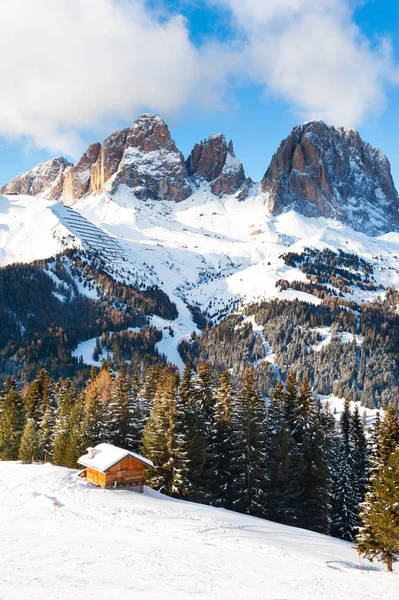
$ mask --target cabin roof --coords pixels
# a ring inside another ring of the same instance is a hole
[[[77,462],[82,465],[92,468],[101,472],[105,472],[113,466],[128,456],[130,456],[139,461],[147,466],[152,467],[154,466],[151,460],[133,452],[115,446],[107,443],[101,443],[94,447],[95,455],[93,458],[89,458],[89,454],[86,454],[79,458]]]

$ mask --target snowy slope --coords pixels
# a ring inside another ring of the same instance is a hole
[[[126,491],[103,491],[76,477],[75,471],[49,465],[25,465],[0,461],[0,599],[38,599],[129,599],[138,597],[152,599],[184,599],[193,598],[237,600],[320,600],[343,600],[384,600],[396,598],[399,583],[398,571],[388,576],[379,564],[364,562],[364,573],[360,572],[356,553],[348,543],[317,534],[222,510],[170,499],[147,488],[144,495]],[[53,504],[54,500],[58,503],[56,519]],[[206,543],[206,526],[209,530]]]
[[[131,190],[122,186],[114,197],[105,196],[84,198],[74,205],[75,210],[113,236],[119,237],[126,248],[132,249],[153,267],[166,291],[171,290],[192,304],[197,304],[212,317],[218,309],[229,308],[235,303],[273,297],[290,298],[295,297],[316,303],[321,301],[314,296],[293,290],[279,291],[275,283],[280,279],[306,281],[305,275],[298,269],[286,266],[280,256],[288,251],[301,252],[305,247],[326,248],[357,254],[374,265],[376,284],[399,286],[399,235],[391,233],[376,239],[356,232],[332,219],[308,218],[291,211],[276,217],[271,216],[267,209],[267,197],[254,185],[247,200],[240,202],[235,196],[215,197],[204,184],[198,191],[185,201],[178,203],[143,201],[137,200]],[[355,300],[371,300],[382,293],[357,290],[349,297]]]
[[[115,195],[104,194],[82,198],[72,208],[36,197],[18,196],[0,196],[0,265],[50,256],[69,246],[80,246],[100,253],[109,266],[109,270],[116,278],[140,286],[159,285],[177,305],[180,315],[176,323],[159,323],[165,333],[159,349],[167,354],[171,361],[181,366],[177,350],[178,341],[196,330],[187,305],[196,305],[215,323],[243,303],[266,298],[297,298],[315,303],[322,302],[319,298],[304,292],[277,288],[275,283],[282,279],[289,281],[307,281],[303,272],[284,263],[280,255],[290,252],[301,252],[307,247],[357,254],[373,265],[376,285],[399,287],[399,234],[392,233],[376,238],[356,232],[332,219],[308,218],[291,211],[275,217],[268,213],[266,197],[255,184],[250,190],[245,202],[234,196],[218,197],[211,193],[208,184],[203,183],[193,195],[181,202],[138,200],[130,188],[121,184]],[[356,301],[367,301],[384,294],[384,290],[368,291],[356,288],[346,296]],[[168,324],[174,329],[173,338],[168,334]]]

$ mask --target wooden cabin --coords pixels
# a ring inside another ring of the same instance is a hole
[[[87,449],[87,454],[79,458],[78,463],[85,467],[78,475],[84,477],[90,482],[103,488],[111,488],[128,487],[142,493],[144,490],[144,473],[146,468],[155,466],[151,461],[140,455],[107,443],[101,443],[95,447]]]

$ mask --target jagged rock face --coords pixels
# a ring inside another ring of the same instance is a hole
[[[101,143],[95,143],[90,146],[76,165],[71,167],[66,170],[64,178],[64,183],[62,197],[62,201],[66,203],[70,203],[86,194],[89,191],[92,177],[92,168],[98,158],[101,148]]]
[[[378,235],[394,230],[399,230],[399,198],[392,179],[389,161],[379,150],[364,142],[356,130],[331,127],[320,121],[294,127],[289,137],[284,140],[273,157],[262,181],[262,191],[267,192],[269,209],[275,215],[292,208],[306,216],[315,217],[322,216],[335,218],[356,230],[372,235]]]
[[[126,128],[116,132],[107,138],[102,146],[96,161],[92,166],[89,192],[101,192],[109,179],[110,192],[115,193],[120,185],[124,184],[133,189],[136,196],[143,199],[148,198],[155,200],[172,200],[179,201],[188,197],[192,192],[183,157],[177,148],[166,125],[159,116],[146,114],[139,117],[131,128]]]
[[[60,198],[63,190],[65,172],[73,165],[62,157],[58,157],[38,165],[31,170],[16,177],[10,182],[0,189],[0,193],[5,194],[38,195],[40,194],[51,200],[56,200]]]
[[[186,162],[188,172],[191,177],[203,179],[211,184],[211,190],[215,195],[231,194],[235,193],[247,182],[242,164],[236,157],[234,151],[232,141],[227,145],[225,136],[221,134],[215,134],[199,144],[195,145],[189,157]]]

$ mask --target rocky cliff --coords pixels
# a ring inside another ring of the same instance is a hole
[[[228,145],[224,135],[219,133],[214,135],[203,141],[195,145],[189,157],[186,162],[187,169],[190,176],[195,180],[204,180],[210,183],[212,192],[217,195],[236,193],[244,185],[250,181],[245,178],[244,168],[240,161],[236,158],[231,140]]]
[[[206,181],[212,192],[218,196],[234,194],[242,201],[246,198],[252,180],[246,178],[243,166],[235,155],[232,142],[227,143],[224,135],[216,134],[195,145],[186,162],[172,139],[168,127],[158,115],[144,113],[129,127],[112,133],[102,144],[96,143],[90,146],[75,166],[63,158],[55,158],[17,177],[0,189],[1,193],[40,195],[72,204],[86,194],[115,193],[124,185],[132,189],[139,199],[181,201],[188,197],[199,183]],[[261,191],[266,193],[269,210],[274,216],[292,208],[306,216],[334,218],[358,231],[373,235],[399,230],[399,197],[394,185],[388,160],[379,150],[364,142],[356,130],[329,126],[319,120],[295,127],[275,153],[261,183]]]
[[[376,235],[399,229],[399,197],[394,185],[388,160],[382,152],[363,141],[356,130],[331,127],[320,121],[313,121],[294,128],[289,136],[282,142],[274,155],[261,183],[262,191],[268,193],[268,205],[271,212],[277,214],[292,208],[306,216],[315,217],[321,216],[335,218],[356,230],[372,235]]]
[[[5,194],[34,195],[42,194],[49,199],[59,199],[62,193],[64,184],[65,174],[68,169],[74,165],[62,157],[57,157],[39,165],[27,172],[17,176],[12,181],[0,188],[0,193]]]
[[[113,133],[104,141],[103,145],[97,144],[91,145],[77,165],[68,171],[62,199],[67,202],[77,199],[86,193],[101,193],[108,183],[107,189],[113,194],[121,184],[134,189],[136,196],[143,199],[148,198],[155,200],[183,200],[191,194],[191,186],[182,154],[178,150],[165,123],[159,116],[151,114],[143,114],[135,121],[133,127],[125,128]]]

